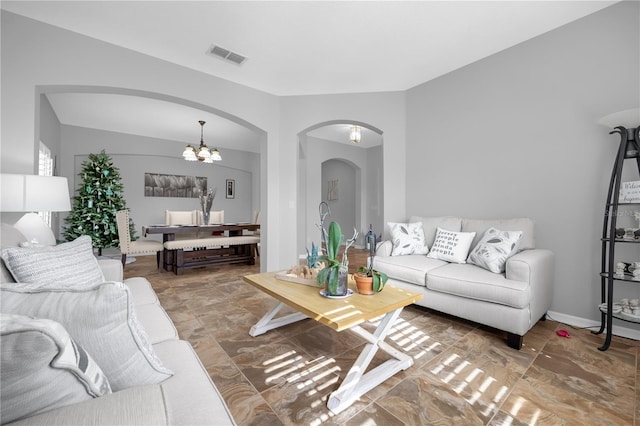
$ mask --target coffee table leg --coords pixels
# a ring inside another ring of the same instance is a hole
[[[402,311],[402,307],[386,314],[374,332],[370,333],[358,326],[349,329],[368,341],[361,353],[349,371],[338,389],[329,396],[327,406],[335,415],[347,408],[358,398],[396,373],[413,365],[413,359],[408,355],[399,351],[383,341]],[[364,373],[379,348],[393,357],[365,374]]]
[[[263,334],[269,330],[308,318],[307,316],[301,313],[294,313],[274,319],[275,315],[286,305],[282,302],[278,302],[274,308],[263,316],[250,330],[249,334],[253,337]]]

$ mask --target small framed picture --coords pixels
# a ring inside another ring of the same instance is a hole
[[[226,198],[229,199],[234,199],[235,197],[235,180],[230,179],[226,179]]]

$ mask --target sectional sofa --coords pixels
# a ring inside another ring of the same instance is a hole
[[[1,420],[2,424],[26,425],[42,424],[123,425],[234,425],[234,421],[224,401],[190,344],[180,339],[174,326],[147,280],[139,277],[123,280],[122,263],[118,260],[95,260],[89,237],[81,237],[73,242],[42,248],[17,248],[24,238],[14,227],[2,224],[2,283],[0,287],[1,311]]]
[[[523,343],[523,337],[538,320],[544,319],[552,301],[554,269],[554,254],[549,250],[536,248],[533,220],[526,218],[499,220],[489,220],[454,217],[430,217],[412,216],[406,224],[389,224],[393,238],[393,228],[403,230],[395,233],[397,238],[383,242],[378,246],[373,267],[389,276],[388,284],[423,293],[419,305],[507,332],[507,345],[519,350]],[[499,246],[503,248],[497,251],[492,249]],[[439,228],[443,232],[438,239]]]

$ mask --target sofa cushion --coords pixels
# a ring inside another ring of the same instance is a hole
[[[16,282],[29,283],[38,282],[42,285],[59,284],[69,283],[71,285],[82,283],[89,285],[100,283],[104,281],[102,271],[94,255],[90,236],[82,236],[73,241],[55,246],[25,248],[19,247],[4,248],[1,252],[1,256]]]
[[[409,255],[405,256],[376,256],[374,259],[374,269],[378,270],[387,274],[389,278],[423,286],[426,286],[426,274],[433,269],[448,264],[444,261],[435,259],[431,259],[424,255]]]
[[[472,240],[475,236],[475,232],[456,232],[448,230],[442,228],[438,228],[435,240],[433,245],[427,256],[427,257],[457,263],[465,263],[468,255]]]
[[[495,273],[501,273],[505,271],[505,265],[508,258],[517,252],[518,244],[522,236],[522,231],[501,231],[495,228],[491,227],[485,233],[477,244],[470,253],[467,262],[481,267]]]
[[[432,247],[434,242],[438,227],[452,231],[456,231],[457,232],[461,230],[461,223],[462,219],[458,217],[447,216],[437,217],[431,217],[411,216],[410,222],[422,222],[424,235],[425,235],[425,240],[428,247]]]
[[[477,232],[471,247],[475,247],[484,233],[491,227],[504,231],[522,231],[523,235],[519,242],[518,251],[535,248],[535,229],[534,222],[528,218],[515,218],[513,219],[499,219],[495,220],[473,219],[462,219],[462,231],[469,232]]]
[[[27,241],[26,237],[18,230],[14,227],[8,224],[2,223],[0,231],[0,250],[5,248],[16,247]],[[13,277],[2,260],[0,260],[0,283],[16,282]]]
[[[136,318],[129,289],[122,283],[114,282],[107,282],[89,287],[84,285],[73,288],[42,288],[35,284],[8,284],[0,286],[0,296],[1,311],[50,319],[61,323],[76,340],[94,357],[105,373],[114,392],[133,386],[158,383],[171,376],[172,372],[163,366],[153,350],[146,334]]]
[[[388,222],[393,246],[391,255],[393,256],[417,254],[428,254],[429,248],[426,244],[423,230],[421,222],[411,223],[400,223]]]
[[[235,423],[220,393],[211,380],[209,375],[189,343],[181,340],[171,340],[154,345],[155,350],[163,363],[177,373],[172,377],[160,384],[165,400],[168,424],[177,426],[184,425],[208,425],[213,424],[217,426],[234,425]]]
[[[530,285],[526,282],[507,280],[503,274],[496,274],[473,265],[465,264],[449,264],[440,268],[430,271],[427,277],[426,287],[431,290],[473,299],[501,304],[521,309],[527,306],[530,301]]]
[[[130,290],[134,306],[138,306],[148,304],[156,304],[159,302],[157,296],[150,283],[146,278],[140,277],[132,277],[124,280],[124,283]]]
[[[121,260],[99,257],[98,259],[98,263],[104,277],[104,281],[123,281],[123,266]]]
[[[145,386],[137,386],[97,398],[66,406],[15,422],[11,423],[11,426],[58,425],[80,425],[103,426],[125,425],[146,426],[170,425],[167,420],[164,396],[159,385],[147,385]]]
[[[168,340],[174,340],[178,338],[178,333],[173,323],[165,311],[159,303],[155,304],[148,304],[140,305],[135,307],[136,316],[138,320],[143,327],[150,343],[153,344]]]
[[[2,313],[0,317],[1,352],[0,357],[0,374],[2,378],[0,391],[2,408],[0,418],[2,424],[63,406],[112,393],[108,381],[101,369],[91,356],[79,345],[74,341],[62,325],[52,320]]]

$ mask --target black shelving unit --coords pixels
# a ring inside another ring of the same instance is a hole
[[[606,303],[606,309],[601,309],[601,325],[599,330],[592,332],[596,334],[602,334],[606,330],[605,343],[597,349],[604,351],[610,347],[612,335],[613,317],[626,321],[639,322],[623,315],[613,313],[613,302],[614,282],[619,281],[633,282],[640,285],[640,281],[634,280],[631,274],[619,275],[615,274],[616,259],[615,258],[617,244],[640,244],[640,239],[622,239],[616,238],[616,228],[620,206],[640,206],[640,203],[621,203],[619,197],[623,169],[625,164],[625,160],[632,160],[627,163],[634,163],[640,176],[640,126],[634,129],[628,129],[619,125],[609,134],[620,134],[620,145],[615,160],[607,198],[603,224],[602,235],[601,290],[602,305]]]

